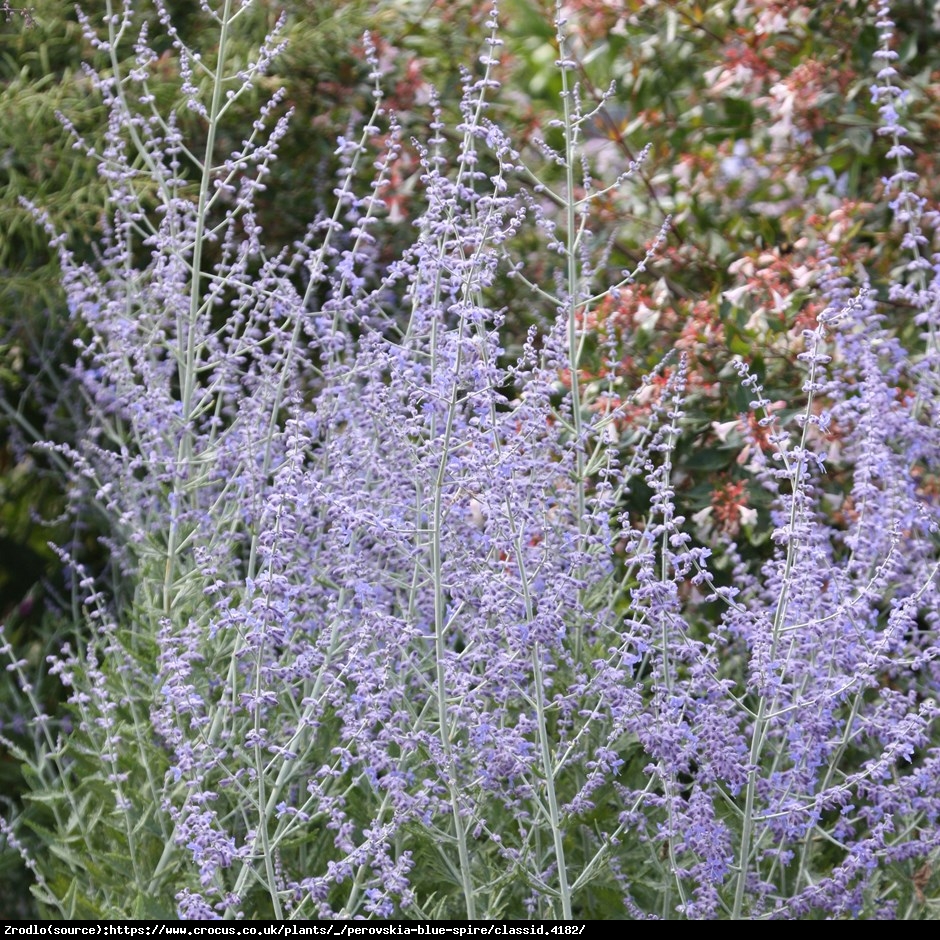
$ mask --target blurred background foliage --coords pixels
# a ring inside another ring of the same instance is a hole
[[[885,156],[891,141],[878,134],[879,116],[870,94],[878,68],[872,58],[878,42],[873,5],[852,0],[808,4],[789,0],[738,0],[712,3],[574,0],[564,6],[585,112],[601,108],[585,125],[586,146],[597,180],[609,180],[649,144],[641,185],[628,187],[611,200],[610,218],[619,220],[612,267],[630,267],[666,217],[671,216],[669,239],[649,273],[615,303],[592,310],[587,328],[616,341],[617,363],[599,360],[581,377],[588,381],[613,366],[625,395],[671,351],[686,352],[690,366],[688,419],[675,461],[679,503],[702,541],[735,540],[743,557],[757,563],[769,552],[769,497],[748,470],[748,395],[728,365],[734,355],[747,359],[783,418],[802,410],[801,334],[825,306],[816,290],[820,267],[828,261],[858,289],[870,277],[889,327],[914,351],[920,345],[910,308],[888,298],[888,286],[908,261],[884,194],[883,178],[898,170]],[[940,14],[934,2],[910,0],[892,4],[898,68],[906,95],[903,118],[919,178],[912,184],[929,211],[937,209],[940,186],[935,165],[940,146]],[[551,109],[559,93],[551,1],[508,0],[513,61],[509,81],[539,114]],[[650,495],[637,486],[629,510],[642,519]],[[831,438],[830,476],[839,480],[837,428]]]
[[[585,111],[600,109],[582,128],[594,177],[609,182],[648,144],[651,150],[638,178],[600,204],[599,231],[612,244],[611,271],[633,267],[669,215],[669,236],[647,276],[614,301],[594,309],[583,326],[597,334],[597,356],[581,376],[589,388],[599,374],[612,371],[616,380],[594,383],[625,396],[673,350],[689,356],[691,400],[686,434],[675,457],[678,500],[703,540],[735,540],[743,555],[758,560],[768,552],[768,499],[746,468],[747,399],[728,365],[734,354],[747,358],[783,414],[798,410],[800,333],[824,306],[813,293],[821,258],[831,257],[850,278],[866,269],[882,296],[901,263],[900,238],[880,197],[888,166],[870,91],[877,38],[871,5],[855,0],[800,3],[793,0],[617,0],[573,0],[563,5]],[[74,145],[57,115],[64,114],[92,147],[100,146],[106,116],[81,63],[95,58],[70,2],[33,0],[30,21],[12,14],[0,23],[0,398],[7,412],[0,416],[0,612],[11,638],[37,666],[55,637],[61,574],[48,542],[86,541],[88,554],[99,552],[93,524],[77,533],[58,521],[65,502],[47,453],[29,447],[31,434],[60,441],[80,432],[67,379],[74,330],[58,286],[55,257],[27,202],[42,208],[76,253],[90,258],[108,193],[93,160]],[[432,85],[453,120],[460,94],[461,66],[473,66],[481,50],[489,6],[469,0],[259,0],[237,35],[234,55],[247,57],[285,11],[288,48],[257,92],[232,118],[223,148],[241,143],[265,94],[284,86],[293,121],[261,202],[259,219],[272,246],[294,242],[330,197],[336,137],[369,114],[371,89],[360,37],[368,29],[377,41],[388,107],[397,113],[405,145],[393,175],[382,251],[390,259],[410,241],[409,202],[420,170],[409,138],[425,136]],[[558,147],[560,133],[548,125],[560,103],[554,0],[502,0],[502,90],[491,113],[538,167],[545,164],[532,143],[539,135]],[[906,119],[919,176],[915,185],[931,209],[938,205],[940,134],[940,21],[931,0],[894,3],[900,70],[908,93]],[[0,855],[0,910],[27,911],[15,856]],[[198,3],[175,0],[167,3],[183,38],[208,36]],[[175,53],[167,41],[155,91],[163,107],[173,107],[179,78]],[[532,315],[517,281],[499,286],[520,341]],[[20,716],[13,692],[0,689],[0,732],[14,737]],[[0,792],[16,794],[18,769],[0,750]],[[908,341],[916,338],[905,309],[888,305],[889,324]],[[176,102],[187,133],[198,140],[200,121]],[[649,494],[636,487],[627,510],[642,517]],[[645,416],[642,401],[629,413],[622,433]],[[91,21],[102,15],[104,0],[85,4]],[[143,3],[137,16],[155,17]]]

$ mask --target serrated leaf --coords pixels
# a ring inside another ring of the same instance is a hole
[[[31,894],[40,904],[44,905],[48,908],[61,911],[61,903],[57,896],[50,892],[46,886],[37,884],[32,884],[29,889]]]
[[[67,845],[57,842],[50,842],[47,847],[48,851],[65,862],[74,869],[83,870],[86,866],[87,859],[74,851]]]
[[[24,816],[22,819],[23,824],[31,831],[38,836],[47,844],[51,844],[59,840],[59,835],[46,828],[28,816]]]

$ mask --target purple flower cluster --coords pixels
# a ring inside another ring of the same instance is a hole
[[[89,73],[111,112],[107,150],[96,155],[114,193],[97,265],[80,264],[60,245],[69,309],[83,328],[74,380],[87,405],[88,433],[67,455],[77,506],[90,500],[106,511],[119,588],[105,596],[91,578],[78,585],[92,633],[53,660],[79,721],[71,741],[103,762],[108,794],[140,893],[165,892],[180,917],[590,916],[593,885],[619,892],[629,916],[793,917],[893,912],[873,894],[884,866],[923,864],[938,852],[937,496],[923,481],[937,461],[937,260],[928,254],[930,217],[901,169],[885,184],[914,261],[891,292],[914,305],[924,348],[907,351],[881,321],[875,290],[845,283],[832,265],[821,270],[820,290],[830,306],[805,338],[799,412],[782,418],[745,362],[735,366],[769,450],[757,449],[750,468],[773,497],[773,549],[760,569],[747,566],[733,545],[700,546],[676,505],[678,440],[687,432],[687,360],[668,362],[640,393],[650,406],[646,425],[628,426],[623,406],[603,406],[603,382],[578,386],[587,311],[643,271],[615,272],[589,210],[600,189],[580,154],[581,100],[565,78],[564,150],[539,143],[545,167],[534,167],[488,114],[499,47],[496,21],[479,73],[466,75],[460,119],[449,135],[434,103],[428,140],[417,143],[423,205],[409,250],[389,264],[381,251],[389,173],[405,142],[379,94],[360,141],[340,140],[334,212],[313,222],[306,241],[277,251],[265,247],[255,205],[288,124],[275,94],[236,153],[220,156],[214,136],[225,120],[224,98],[203,96],[196,73],[225,80],[224,19],[216,65],[185,45],[162,6],[160,19],[181,61],[182,98],[211,131],[201,154],[153,104],[147,79],[158,58],[141,31],[132,72]],[[888,4],[880,4],[883,67],[874,93],[895,158],[905,160]],[[513,312],[493,303],[510,279],[542,323],[515,344]],[[279,41],[275,32],[253,64],[230,76],[234,98],[273,64]],[[623,512],[625,493],[641,483],[651,495],[643,519]],[[827,460],[849,473],[847,493],[827,489]],[[97,43],[105,52],[130,25],[129,9]],[[140,820],[160,836],[156,858],[144,858]],[[357,186],[370,160],[376,175],[363,196]],[[70,787],[66,741],[58,785]],[[829,453],[830,427],[839,426],[840,453]]]

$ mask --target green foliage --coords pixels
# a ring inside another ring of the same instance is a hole
[[[747,445],[748,396],[729,368],[730,358],[745,355],[780,413],[797,412],[797,339],[819,308],[812,300],[814,271],[825,251],[837,253],[846,272],[863,263],[886,282],[896,267],[899,237],[875,203],[885,163],[869,92],[876,35],[857,3],[783,4],[783,26],[764,29],[768,4],[571,3],[584,110],[599,109],[583,128],[597,174],[616,175],[650,143],[641,184],[610,198],[611,269],[634,267],[668,214],[673,220],[650,285],[628,289],[619,302],[597,301],[582,327],[594,335],[583,378],[587,404],[600,408],[606,394],[625,397],[677,347],[691,356],[691,421],[673,456],[680,508],[706,532],[737,538],[749,561],[769,552],[769,495],[751,481],[739,456]],[[58,288],[47,236],[24,201],[40,206],[79,253],[95,241],[107,189],[92,159],[75,146],[56,115],[64,114],[94,151],[105,113],[79,63],[90,54],[74,17],[51,0],[36,0],[34,28],[16,19],[3,25],[0,69],[0,227],[0,299],[5,309],[0,359],[3,400],[22,426],[70,433],[60,375],[32,372],[33,362],[68,364],[71,327]],[[76,730],[56,763],[36,764],[26,748],[0,753],[0,778],[6,792],[20,791],[18,762],[30,793],[23,811],[27,826],[55,854],[35,892],[45,914],[69,918],[170,918],[174,845],[156,804],[167,761],[158,742],[139,737],[154,691],[145,678],[157,672],[156,653],[122,634],[114,649],[127,663],[123,683],[108,690],[125,707],[108,733],[73,713]],[[288,1],[287,51],[254,96],[241,98],[219,146],[227,152],[249,133],[262,93],[280,86],[295,117],[258,212],[270,246],[297,241],[312,216],[329,202],[335,171],[335,137],[367,110],[368,82],[356,42],[364,27],[374,30],[389,64],[389,102],[405,129],[426,122],[427,82],[436,84],[445,103],[457,100],[460,79],[453,66],[477,47],[480,16],[475,4]],[[56,563],[34,516],[55,517],[63,498],[42,475],[43,460],[0,438],[0,588],[5,613]],[[562,133],[541,123],[556,110],[560,87],[552,4],[538,0],[505,0],[508,57],[501,76],[508,87],[497,121],[518,123],[523,144],[540,133],[557,146]],[[924,5],[911,3],[897,13],[906,38],[898,51],[910,79],[909,121],[918,150],[931,158],[940,148],[937,30]],[[410,842],[429,918],[461,916],[449,834],[419,831]],[[471,843],[474,875],[492,917],[525,904],[526,880],[502,858],[491,833],[479,833]],[[657,896],[669,861],[639,851],[630,858],[634,896],[641,907],[669,912],[676,899]],[[912,917],[936,907],[937,874],[927,863],[893,872]],[[587,864],[593,850],[581,841],[614,801],[613,791],[600,791],[594,808],[564,838],[573,871]],[[28,609],[12,634],[40,666],[55,633],[50,618],[28,620]],[[277,9],[261,2],[235,35],[233,58],[243,56],[275,25]],[[407,194],[416,166],[406,144],[400,167],[401,221],[383,229],[390,257],[409,236]],[[178,84],[178,62],[165,46],[165,85],[155,89],[158,108],[175,108],[190,137],[202,133],[199,121],[171,96]],[[616,881],[600,874],[586,886],[576,917],[602,918],[617,895]],[[330,853],[330,837],[316,826],[279,844],[292,863]],[[641,789],[644,756],[632,742],[623,742],[623,786]],[[204,28],[196,4],[171,3],[184,37]],[[652,492],[639,480],[621,508],[640,518],[647,510]],[[134,759],[110,760],[109,733],[133,742]],[[626,437],[639,433],[646,414],[642,401],[616,430]],[[549,845],[525,861],[531,870],[544,870],[552,860]],[[594,380],[609,370],[611,349],[620,360],[617,382]],[[938,181],[922,173],[922,193],[936,204]],[[494,289],[512,309],[518,288],[508,283]],[[11,714],[24,704],[0,693],[0,703]],[[0,855],[0,873],[17,865],[10,852]],[[527,324],[523,310],[515,327],[521,339]],[[80,889],[82,883],[102,886],[96,896]],[[896,329],[911,332],[899,308]],[[616,91],[603,97],[612,76]]]

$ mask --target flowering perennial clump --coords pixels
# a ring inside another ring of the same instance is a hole
[[[211,58],[189,45],[160,1],[155,22],[179,61],[180,103],[202,118],[203,137],[192,141],[155,101],[149,82],[162,60],[130,2],[84,28],[109,67],[87,73],[110,110],[106,149],[94,154],[113,194],[95,263],[80,263],[53,230],[72,317],[82,326],[72,385],[86,421],[74,442],[44,445],[66,464],[76,521],[103,511],[110,559],[102,575],[68,546],[61,550],[74,575],[76,631],[47,662],[68,693],[66,716],[50,716],[23,659],[3,640],[10,667],[35,712],[28,744],[8,742],[27,766],[32,795],[21,820],[54,849],[37,857],[11,819],[3,836],[31,862],[37,899],[52,916],[225,918],[400,917],[716,917],[903,916],[923,902],[940,846],[937,625],[938,300],[937,217],[913,188],[889,3],[878,5],[879,63],[872,94],[898,171],[883,184],[909,258],[889,294],[910,307],[921,338],[909,349],[885,326],[877,285],[849,282],[829,257],[812,274],[818,315],[801,323],[802,385],[786,403],[772,400],[745,356],[732,360],[726,380],[748,393],[748,412],[714,432],[739,445],[747,474],[766,495],[772,529],[763,559],[742,555],[734,539],[758,520],[741,483],[728,481],[699,519],[684,518],[675,495],[687,482],[676,451],[689,428],[696,337],[627,389],[619,346],[636,323],[645,272],[667,237],[669,218],[629,270],[618,267],[611,245],[631,232],[608,211],[639,165],[600,181],[582,145],[598,113],[581,100],[561,9],[556,22],[562,97],[557,125],[525,153],[491,114],[501,42],[495,7],[485,54],[466,76],[456,125],[432,98],[424,140],[407,140],[381,95],[382,70],[369,40],[375,109],[358,132],[339,139],[332,210],[313,220],[303,241],[268,247],[256,207],[290,120],[277,90],[261,108],[251,136],[224,154],[226,114],[275,64],[281,22],[251,63],[233,63],[226,43],[250,4],[225,0],[209,10],[219,32]],[[403,220],[396,182],[405,150],[419,171],[408,250],[389,260],[382,233]],[[125,73],[117,50],[130,42],[136,59]],[[526,305],[527,332],[512,304]]]

